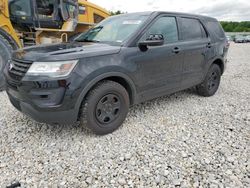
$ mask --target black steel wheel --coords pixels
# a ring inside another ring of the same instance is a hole
[[[214,90],[214,88],[218,87],[219,81],[219,77],[218,72],[214,70],[210,75],[208,79],[208,84],[207,82],[208,86],[207,86],[209,91]]]
[[[106,95],[100,99],[96,107],[96,117],[99,122],[105,126],[105,124],[108,124],[112,122],[118,118],[120,114],[122,106],[121,105],[121,101],[119,96],[115,94],[108,94]]]
[[[206,76],[204,81],[199,85],[197,87],[197,91],[199,95],[207,97],[212,96],[216,93],[219,87],[221,78],[221,71],[220,67],[216,64],[213,64],[210,68]]]
[[[99,135],[103,135],[108,134],[112,132],[121,126],[127,115],[129,107],[129,96],[126,90],[123,86],[116,82],[110,81],[103,81],[99,83],[91,90],[84,101],[80,113],[80,118],[81,124],[85,125],[95,133]]]

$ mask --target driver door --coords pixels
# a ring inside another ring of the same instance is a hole
[[[138,68],[137,72],[134,76],[136,82],[139,89],[138,93],[141,100],[146,100],[152,98],[158,97],[172,92],[177,90],[180,86],[181,82],[182,70],[183,58],[184,56],[180,49],[178,35],[177,22],[175,17],[171,16],[162,16],[156,19],[152,25],[147,29],[140,41],[145,41],[149,35],[155,34],[159,34],[163,35],[164,39],[164,44],[161,46],[148,47],[148,50],[144,52],[139,50],[139,47],[135,48],[130,57],[132,57],[134,62]]]

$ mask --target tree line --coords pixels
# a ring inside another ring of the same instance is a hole
[[[222,21],[220,22],[225,32],[250,32],[250,21],[235,22],[229,21]]]

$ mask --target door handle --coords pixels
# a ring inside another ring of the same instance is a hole
[[[172,51],[173,53],[178,54],[180,52],[180,48],[179,47],[175,47]]]
[[[212,46],[210,42],[209,42],[206,47],[209,48],[213,47]]]

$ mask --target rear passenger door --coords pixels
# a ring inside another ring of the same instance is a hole
[[[180,39],[182,43],[181,48],[182,52],[184,53],[183,72],[181,86],[182,84],[182,88],[187,88],[194,85],[198,84],[202,81],[204,72],[202,71],[204,70],[206,65],[205,65],[207,57],[206,56],[207,52],[211,47],[210,40],[209,42],[208,36],[202,24],[199,19],[186,17],[178,17],[179,30],[180,34]]]

